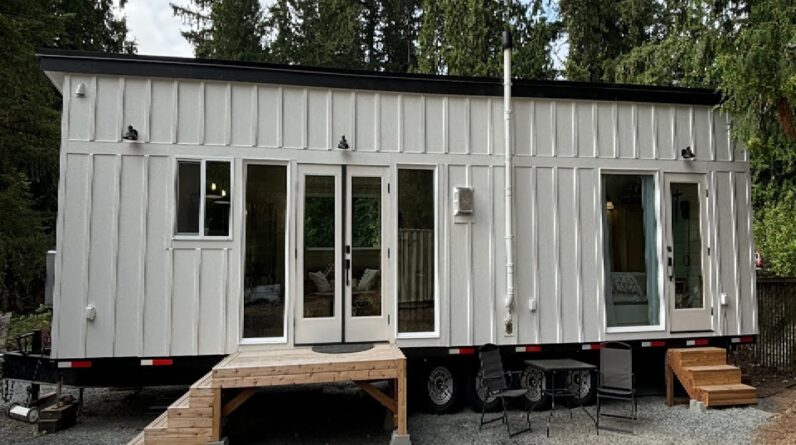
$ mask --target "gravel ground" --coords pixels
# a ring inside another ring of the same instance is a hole
[[[408,422],[413,444],[522,444],[541,443],[574,445],[579,444],[740,444],[753,442],[755,431],[769,419],[771,414],[758,407],[714,409],[702,414],[690,412],[686,406],[666,407],[661,397],[643,397],[639,405],[639,419],[632,432],[603,431],[598,437],[591,422],[584,413],[573,410],[574,417],[571,421],[565,409],[555,411],[550,439],[545,438],[545,422],[548,412],[536,412],[532,414],[533,431],[509,440],[502,425],[495,423],[478,432],[479,414],[467,409],[453,415],[411,414]],[[384,428],[385,412],[377,403],[351,386],[318,387],[292,389],[273,389],[261,392],[228,419],[225,428],[233,444],[389,444],[389,435]],[[0,415],[0,442],[20,444],[107,444],[126,443],[163,410],[165,406],[182,393],[182,388],[158,388],[138,392],[101,389],[86,390],[84,411],[78,425],[53,435],[36,435],[34,427]],[[633,428],[632,421],[608,420],[607,425],[626,430]],[[524,418],[523,411],[513,410],[510,418],[517,426]]]

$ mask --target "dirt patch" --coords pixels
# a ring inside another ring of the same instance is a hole
[[[752,384],[758,388],[758,394],[760,398],[760,408],[773,413],[773,417],[759,428],[756,435],[756,442],[761,444],[770,445],[791,444],[796,445],[796,379],[793,375],[757,369],[752,375]]]

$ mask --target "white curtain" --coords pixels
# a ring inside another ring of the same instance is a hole
[[[658,324],[660,299],[658,295],[657,276],[658,278],[657,256],[657,252],[655,199],[656,195],[654,177],[646,175],[642,177],[642,196],[644,227],[645,257],[646,275],[646,290],[648,306],[648,318],[650,326]]]

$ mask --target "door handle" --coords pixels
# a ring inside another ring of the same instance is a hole
[[[668,277],[670,282],[672,282],[674,277],[673,265],[672,248],[671,246],[667,246],[667,253],[668,251],[667,259]]]
[[[351,260],[346,258],[345,263],[345,278],[346,286],[350,286],[350,276]]]

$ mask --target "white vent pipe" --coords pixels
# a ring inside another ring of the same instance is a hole
[[[506,316],[504,321],[505,335],[509,336],[514,334],[513,315],[515,303],[514,270],[514,232],[513,209],[513,148],[511,128],[511,117],[512,113],[511,102],[511,72],[512,38],[511,34],[507,29],[503,34],[503,49],[504,71],[503,79],[504,95],[504,130],[505,152],[505,236],[506,260],[506,295],[505,302]]]

